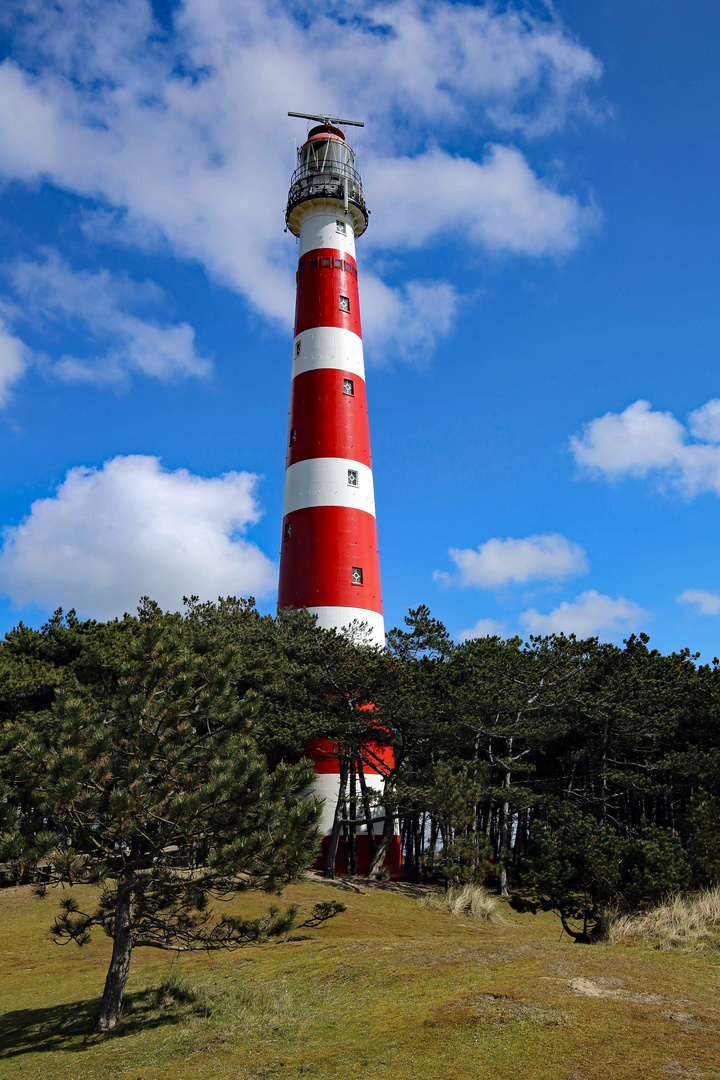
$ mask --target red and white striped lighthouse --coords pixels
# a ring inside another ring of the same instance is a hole
[[[368,225],[368,213],[353,150],[349,147],[339,126],[354,122],[327,117],[306,116],[315,122],[298,154],[298,164],[291,181],[286,214],[287,227],[299,240],[299,253],[281,549],[278,607],[307,608],[324,628],[341,630],[356,621],[368,624],[370,642],[384,646],[384,632],[355,244]],[[326,837],[330,832],[339,791],[339,762],[329,740],[315,740],[305,748],[314,761],[317,776],[315,791],[325,799],[321,828]],[[382,765],[367,762],[364,769],[367,786],[379,791],[383,782]],[[357,846],[358,870],[367,859],[368,840],[364,826],[358,829]],[[373,746],[373,757],[379,751],[387,765],[392,766],[392,748]]]

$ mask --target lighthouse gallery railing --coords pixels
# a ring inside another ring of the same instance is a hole
[[[350,166],[334,161],[328,161],[324,168],[318,168],[317,164],[307,163],[300,165],[292,174],[286,213],[286,217],[299,204],[308,199],[325,197],[344,200],[346,183],[348,200],[360,209],[367,220],[367,211],[360,174]]]

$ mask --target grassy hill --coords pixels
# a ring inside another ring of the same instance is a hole
[[[298,932],[288,942],[210,957],[200,954],[177,959],[148,949],[134,953],[123,1023],[110,1037],[89,1036],[108,962],[111,942],[98,936],[84,949],[54,946],[46,931],[57,909],[56,893],[40,901],[26,888],[0,890],[0,1079],[85,1080],[121,1077],[133,1080],[241,1080],[270,1077],[345,1080],[481,1080],[605,1080],[617,1078],[720,1077],[720,956],[659,951],[636,945],[578,946],[561,937],[559,923],[552,915],[520,916],[504,908],[505,925],[485,927],[422,906],[408,891],[365,887],[339,892],[329,884],[311,881],[287,890],[283,899],[308,908],[319,899],[338,898],[348,910],[322,929]],[[266,898],[253,895],[236,906],[246,911],[263,908]]]

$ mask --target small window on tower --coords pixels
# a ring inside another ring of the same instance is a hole
[[[321,261],[321,265],[324,267],[330,267],[331,263],[331,262],[330,258],[322,258]]]
[[[318,267],[318,259],[316,258],[310,260],[310,265],[314,267]]]
[[[301,341],[297,341],[295,345],[295,355],[296,357],[300,355],[302,342]]]
[[[341,259],[334,259],[333,262],[333,267],[342,269],[343,265],[343,260]]]
[[[301,277],[304,273],[305,266],[304,262],[301,262],[299,266],[299,273]]]
[[[358,487],[358,470],[348,469],[348,486]]]
[[[287,522],[285,525],[284,534],[284,539],[287,540],[291,538],[292,528],[291,522]]]
[[[346,234],[346,223],[337,219],[336,224],[336,229],[337,233]]]
[[[363,585],[363,572],[362,568],[358,567],[352,567],[352,584],[357,585]]]
[[[354,396],[354,380],[347,378],[343,378],[343,391],[345,395]]]
[[[339,300],[339,307],[341,311],[350,313],[350,302],[347,296],[340,295]]]
[[[297,430],[294,426],[290,432],[290,437],[289,441],[291,445],[295,443],[297,438]]]

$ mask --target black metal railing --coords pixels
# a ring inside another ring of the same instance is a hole
[[[306,200],[316,198],[330,198],[344,200],[346,184],[348,202],[358,207],[367,221],[367,211],[360,174],[351,167],[340,162],[327,160],[323,167],[307,163],[299,166],[292,175],[286,213],[286,218],[297,205]]]

